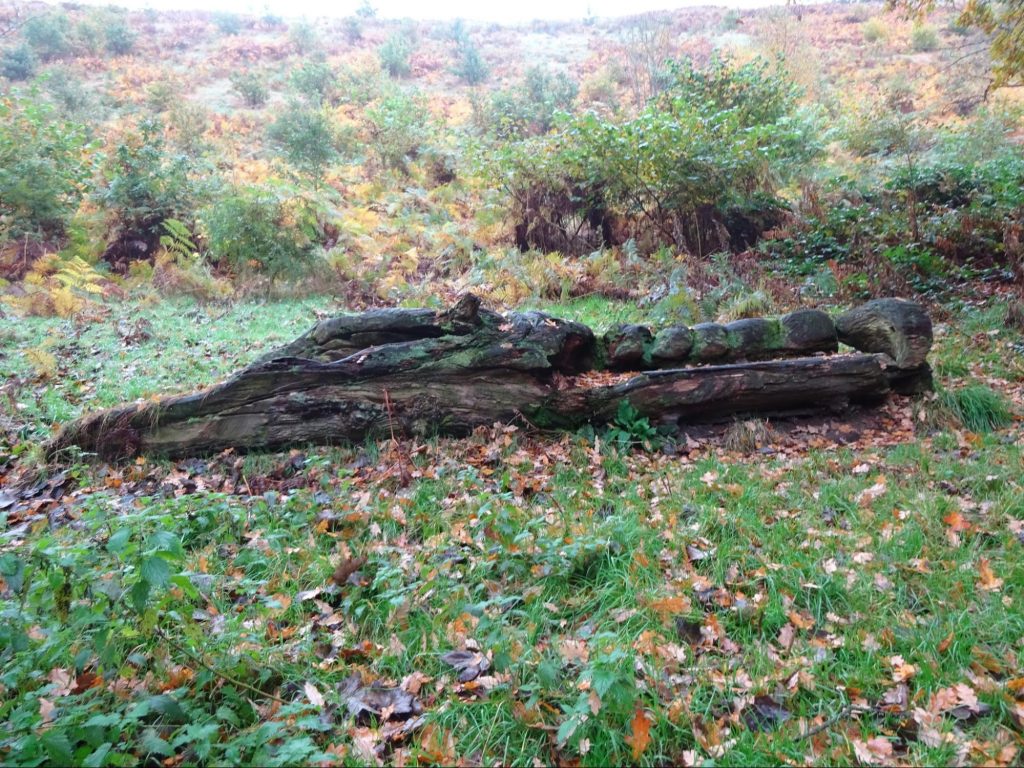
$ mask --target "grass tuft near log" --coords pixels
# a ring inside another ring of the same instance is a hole
[[[228,449],[270,449],[309,443],[348,443],[386,433],[463,435],[478,426],[521,419],[534,427],[567,429],[613,421],[624,401],[658,427],[670,427],[746,414],[767,415],[842,408],[850,404],[880,402],[891,392],[914,392],[932,386],[926,356],[932,342],[931,320],[918,304],[900,299],[877,299],[833,318],[818,310],[802,310],[776,319],[754,318],[727,323],[653,330],[641,325],[619,327],[599,338],[587,326],[536,312],[501,314],[482,308],[477,297],[468,294],[445,313],[426,309],[386,309],[322,320],[303,336],[250,365],[225,382],[202,392],[125,406],[90,415],[66,425],[47,447],[51,456],[74,446],[107,459],[126,458],[140,453],[173,456],[197,455]],[[638,372],[628,380],[593,387],[577,382],[576,375],[602,369]],[[853,346],[855,353],[834,355],[840,342]]]

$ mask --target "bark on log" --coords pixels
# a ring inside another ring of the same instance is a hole
[[[588,327],[535,312],[502,315],[483,309],[471,295],[446,312],[426,310],[382,310],[322,321],[299,339],[267,355],[222,384],[199,393],[134,404],[87,416],[65,426],[48,446],[50,454],[72,446],[113,459],[144,453],[174,456],[202,454],[227,449],[271,449],[306,443],[348,443],[376,434],[466,434],[477,426],[521,418],[536,426],[566,428],[613,420],[623,399],[655,423],[678,425],[748,412],[767,413],[837,407],[882,399],[896,386],[905,388],[930,381],[922,350],[921,322],[899,325],[882,309],[888,332],[845,337],[871,347],[863,353],[649,371],[612,386],[579,386],[572,377],[601,365],[620,366],[628,358],[637,369],[670,363],[678,356],[693,361],[774,356],[835,348],[835,326],[825,313],[805,311],[774,320],[755,320],[654,334],[642,325],[619,330],[599,342]],[[900,365],[887,352],[913,348]],[[914,340],[898,340],[901,327],[915,331]]]

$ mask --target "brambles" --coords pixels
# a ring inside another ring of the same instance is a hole
[[[740,66],[716,57],[706,69],[697,70],[690,62],[670,65],[671,85],[634,118],[619,121],[602,119],[593,112],[565,119],[554,134],[502,147],[490,162],[492,177],[507,190],[516,227],[517,245],[579,254],[615,240],[616,218],[628,219],[641,234],[647,253],[662,245],[681,246],[698,255],[729,249],[731,237],[724,222],[727,207],[738,212],[756,200],[761,209],[771,199],[776,182],[817,152],[813,120],[797,107],[798,89],[761,60]],[[747,243],[761,233],[744,233]]]

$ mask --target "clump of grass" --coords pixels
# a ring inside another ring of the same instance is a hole
[[[1008,425],[1013,421],[1013,416],[1006,401],[1002,395],[985,385],[975,384],[955,390],[939,390],[936,395],[935,410],[939,421],[953,422],[973,432],[988,432]]]
[[[765,446],[770,445],[777,440],[778,435],[766,419],[749,419],[742,421],[736,421],[728,428],[723,437],[723,445],[728,451],[747,454],[753,453]]]
[[[916,25],[912,28],[910,40],[912,49],[917,52],[926,52],[934,50],[938,44],[938,36],[936,31],[933,27],[925,25]]]
[[[871,43],[877,42],[884,39],[888,36],[888,29],[884,23],[878,18],[873,18],[866,21],[862,27],[862,33],[866,42]]]

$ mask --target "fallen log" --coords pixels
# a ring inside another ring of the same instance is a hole
[[[382,433],[465,435],[477,426],[518,419],[542,428],[570,428],[613,421],[623,399],[657,425],[677,426],[744,413],[770,414],[830,408],[882,400],[892,391],[911,391],[930,386],[930,373],[924,357],[931,342],[931,323],[919,305],[899,300],[871,302],[833,320],[825,313],[807,309],[778,319],[758,319],[719,326],[675,327],[655,333],[641,326],[614,329],[599,340],[587,326],[534,312],[503,315],[481,308],[477,298],[468,295],[448,311],[388,309],[324,320],[295,341],[268,354],[223,383],[202,392],[127,405],[83,417],[64,426],[47,447],[51,455],[73,446],[105,458],[124,458],[141,453],[172,456],[196,455],[228,449],[274,449],[293,445],[349,443]],[[604,368],[642,371],[627,381],[597,386],[580,384],[576,375]],[[860,354],[829,355],[841,341],[852,344]],[[710,360],[733,361],[726,364],[680,367]]]

